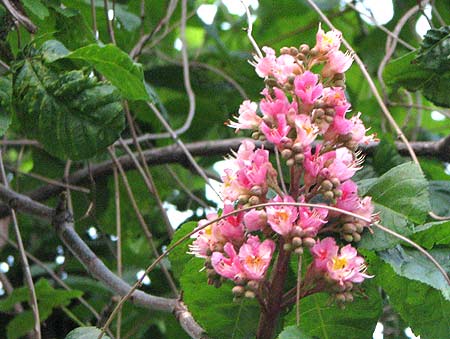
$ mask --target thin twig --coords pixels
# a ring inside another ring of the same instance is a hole
[[[244,7],[246,12],[247,22],[248,26],[246,30],[247,32],[247,36],[253,47],[258,57],[261,58],[263,57],[262,53],[252,34],[253,30],[253,24],[249,7],[244,1],[245,0],[240,0],[240,1]]]
[[[303,256],[299,253],[298,260],[298,268],[297,275],[296,294],[296,325],[300,327],[300,290],[302,278],[302,262]]]
[[[414,108],[426,110],[431,111],[437,111],[442,114],[446,116],[448,118],[450,118],[450,110],[438,107],[434,107],[422,105],[420,105],[412,103],[407,103],[395,102],[389,101],[388,105],[393,106],[397,106],[409,108]]]
[[[36,293],[30,269],[23,242],[16,215],[14,209],[10,210],[14,228],[15,235],[17,240],[18,248],[22,263],[23,271],[27,285],[28,285],[30,295],[30,299],[29,303],[33,313],[34,319],[34,331],[37,339],[41,339],[42,335],[41,334],[39,311]],[[0,149],[0,169],[2,180],[6,189],[9,185],[5,170],[3,163],[3,157]]]
[[[125,187],[132,206],[137,218],[146,238],[147,238],[150,248],[155,256],[155,257],[159,257],[159,253],[155,244],[153,240],[153,236],[138,206],[133,192],[127,178],[125,172],[116,157],[113,150],[110,147],[108,150],[118,170]],[[175,284],[170,274],[165,266],[161,264],[161,269],[167,280],[172,291],[175,295],[179,295]]]
[[[114,22],[115,12],[111,20],[109,20],[109,15],[108,0],[104,0],[104,10],[106,18],[107,23],[107,27],[110,39],[113,44],[116,44],[114,29],[114,25],[113,27]]]
[[[342,37],[342,41],[345,46],[353,55],[355,60],[359,66],[369,85],[375,97],[385,116],[389,122],[394,128],[398,136],[404,142],[413,161],[421,168],[420,164],[414,151],[409,142],[392,116],[382,99],[373,81],[364,64],[348,42]],[[327,17],[314,2],[313,0],[306,0],[310,5],[319,15],[327,24],[331,29],[336,29]]]
[[[281,164],[279,151],[278,150],[277,148],[274,148],[274,151],[276,159],[277,168],[279,179],[281,183],[282,189],[285,195],[288,195],[288,193],[284,178]]]
[[[96,14],[96,9],[95,0],[90,0],[91,13],[92,25],[93,30],[95,38],[95,40],[98,40],[99,36],[98,32]]]
[[[1,0],[4,6],[14,19],[16,19],[18,23],[19,23],[24,26],[27,31],[32,34],[36,33],[38,29],[36,25],[24,14],[19,10],[21,9],[16,8],[15,4],[8,0]]]
[[[117,276],[122,279],[122,243],[121,220],[120,195],[119,179],[117,169],[118,168],[114,167],[114,173],[113,171],[114,180],[114,184],[116,215],[116,231],[117,241],[116,245],[117,263]],[[116,339],[120,339],[121,335],[122,314],[122,310],[120,309],[118,314],[116,326]]]
[[[375,26],[384,32],[391,37],[395,39],[397,39],[398,42],[411,51],[416,50],[416,48],[397,36],[392,32],[382,25],[379,24],[373,14],[369,15],[355,7],[351,2],[347,2],[346,5],[347,6],[351,8],[355,11],[364,16],[370,19]]]

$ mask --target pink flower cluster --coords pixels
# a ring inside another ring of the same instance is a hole
[[[269,47],[262,48],[266,56],[255,58],[254,66],[257,74],[265,80],[266,87],[261,92],[262,98],[258,103],[247,100],[240,106],[238,116],[227,124],[237,130],[251,130],[253,139],[273,144],[284,160],[289,170],[289,190],[281,188],[280,182],[285,179],[274,168],[269,158],[269,151],[246,139],[229,160],[230,166],[224,173],[221,194],[225,207],[220,215],[212,214],[200,222],[189,252],[204,259],[210,283],[218,286],[225,279],[231,280],[238,286],[233,291],[241,295],[243,290],[251,291],[250,295],[259,294],[261,300],[267,292],[262,286],[274,256],[301,254],[306,248],[312,252],[313,261],[307,271],[305,281],[315,283],[314,291],[326,290],[333,291],[329,284],[346,287],[340,290],[349,293],[354,283],[361,283],[366,277],[364,260],[349,243],[340,249],[337,242],[357,242],[374,217],[371,197],[359,198],[357,184],[350,179],[362,167],[362,159],[356,150],[358,145],[374,140],[374,135],[368,135],[359,113],[349,117],[351,106],[346,97],[344,72],[352,65],[352,55],[340,51],[341,33],[337,31],[324,32],[319,26],[315,46],[302,45],[298,48],[282,48],[280,57]]]

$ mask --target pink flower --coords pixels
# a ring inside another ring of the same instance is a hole
[[[295,104],[291,104],[285,94],[282,90],[278,88],[274,88],[275,99],[271,97],[267,89],[263,90],[262,94],[266,97],[260,101],[260,106],[261,112],[266,115],[274,119],[280,114],[284,115],[288,114],[290,109],[293,108],[296,110],[297,108]]]
[[[316,43],[315,47],[321,54],[325,54],[331,51],[337,51],[340,47],[342,35],[340,31],[336,30],[329,31],[326,33],[321,29],[321,24],[319,24],[319,28],[316,37]]]
[[[325,271],[327,269],[328,263],[331,259],[337,255],[339,247],[336,244],[335,240],[329,236],[318,242],[310,249],[314,259],[313,266],[319,270]]]
[[[257,104],[249,100],[245,100],[240,106],[239,111],[239,116],[233,118],[237,118],[238,122],[228,121],[228,125],[233,128],[236,128],[236,133],[241,129],[257,129],[262,119],[258,116],[256,112],[257,108]]]
[[[264,210],[260,210],[252,209],[244,214],[243,220],[245,225],[246,229],[250,232],[261,230],[267,225],[267,216],[265,211]]]
[[[294,224],[298,216],[298,209],[294,206],[270,206],[266,208],[266,210],[268,223],[275,232],[285,237],[289,236],[292,230],[293,230]],[[285,196],[283,199],[277,195],[271,202],[294,202],[293,198],[289,196]]]
[[[351,107],[347,100],[345,94],[344,90],[340,87],[327,87],[323,89],[323,95],[322,99],[325,103],[327,105],[339,110],[340,111],[336,113],[343,116],[346,111]]]
[[[367,275],[363,273],[365,269],[364,259],[357,255],[357,250],[349,244],[342,248],[341,249],[339,255],[335,255],[327,262],[327,266],[328,274],[330,278],[337,281],[341,285],[348,281],[355,283],[360,283],[366,278],[371,278],[372,276]]]
[[[361,166],[362,159],[354,159],[354,154],[346,148],[340,148],[335,151],[335,157],[331,164],[330,164],[325,168],[321,171],[321,175],[329,179],[336,178],[342,182],[351,178],[355,174],[357,170],[361,169],[360,164]]]
[[[294,57],[290,55],[286,54],[282,55],[277,58],[275,55],[275,51],[271,48],[264,46],[262,49],[266,55],[265,57],[255,57],[255,68],[256,72],[260,77],[264,78],[270,76],[272,76],[277,79],[278,82],[282,84],[286,83],[288,77],[298,70],[298,66]]]
[[[303,207],[299,207],[299,217],[297,223],[299,227],[311,237],[315,237],[323,225],[327,222],[326,218],[328,214],[328,210],[324,208],[315,208]],[[303,198],[301,202],[303,202]]]
[[[224,251],[228,257],[226,257],[220,252],[213,252],[211,259],[211,263],[215,271],[220,275],[227,278],[232,280],[237,281],[244,279],[245,275],[243,268],[234,248],[231,243],[226,243],[224,247]]]
[[[270,264],[275,247],[275,243],[271,240],[267,239],[260,243],[259,238],[255,236],[249,236],[247,242],[243,245],[241,247],[239,251],[239,257],[242,266],[247,278],[251,280],[259,280],[263,279],[268,267]]]
[[[218,238],[213,234],[213,228],[217,227],[216,222],[204,228],[201,228],[207,223],[217,218],[217,213],[212,213],[207,215],[207,219],[200,220],[197,227],[202,229],[192,235],[191,238],[195,239],[191,245],[189,245],[189,253],[201,258],[205,258],[208,256],[208,252],[214,248],[214,245],[225,240],[222,236]]]
[[[295,88],[294,89],[296,95],[301,99],[303,104],[309,106],[313,104],[322,94],[323,86],[321,83],[318,83],[318,76],[309,71],[307,71],[302,74],[295,77],[294,84]]]
[[[348,52],[344,53],[340,51],[336,50],[331,52],[327,54],[328,59],[327,62],[322,70],[322,76],[326,78],[331,77],[338,73],[344,73],[349,69],[352,64],[353,60],[353,56]]]
[[[365,128],[365,127],[361,119],[360,118],[361,114],[360,112],[355,116],[354,116],[350,119],[351,125],[352,123],[351,129],[352,141],[356,144],[363,143],[367,144],[376,140],[373,134],[366,136],[366,132],[369,130]]]
[[[276,124],[270,128],[264,121],[261,123],[260,130],[265,136],[268,141],[278,146],[282,144],[286,139],[287,135],[291,128],[287,123],[285,115],[281,114],[276,116]]]
[[[351,212],[355,212],[359,208],[360,204],[360,199],[357,194],[358,190],[356,183],[350,180],[348,180],[339,186],[339,189],[342,193],[341,197],[337,199],[335,207],[347,211]]]
[[[242,220],[242,213],[232,215],[220,220],[217,224],[217,227],[213,229],[216,238],[221,237],[226,239],[227,241],[235,243],[241,243],[244,236],[244,226]],[[223,215],[230,213],[234,210],[233,206],[229,204],[224,204]]]
[[[265,46],[262,49],[266,55],[266,56],[262,58],[256,57],[255,58],[256,63],[255,68],[257,74],[262,78],[264,78],[270,75],[272,75],[274,69],[276,65],[276,59],[275,52],[272,48]]]
[[[365,218],[370,219],[371,219],[372,216],[374,212],[374,207],[371,200],[372,198],[368,196],[362,199],[359,206],[355,212],[357,214]]]
[[[294,143],[300,143],[305,149],[311,145],[316,138],[318,134],[318,130],[316,126],[311,122],[311,118],[307,115],[303,114],[295,115],[295,124],[297,136]]]

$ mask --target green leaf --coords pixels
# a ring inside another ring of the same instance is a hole
[[[65,338],[66,339],[97,339],[100,333],[101,333],[100,329],[99,329],[95,327],[80,327],[71,331]],[[111,339],[106,335],[104,335],[103,338],[107,339]]]
[[[43,20],[47,17],[49,16],[49,12],[46,6],[44,6],[40,0],[23,0],[22,2],[24,6],[41,20]]]
[[[53,288],[46,279],[40,279],[35,285],[36,294],[38,301],[40,320],[43,321],[47,319],[51,314],[54,308],[62,306],[66,306],[75,298],[80,297],[83,293],[77,290],[70,290],[70,291]],[[28,333],[34,327],[33,313],[28,310],[17,315],[8,323],[7,328],[8,339],[16,339]],[[19,302],[24,302],[28,301],[30,296],[28,286],[14,289],[13,293],[5,299],[0,301],[0,310],[3,311],[12,310],[15,304]]]
[[[398,152],[393,142],[387,138],[383,138],[383,140],[379,144],[376,149],[372,160],[372,164],[374,168],[378,175],[382,175],[389,170],[405,162]]]
[[[382,304],[380,295],[377,286],[370,280],[364,282],[363,288],[367,298],[358,297],[351,303],[346,304],[345,309],[341,309],[337,305],[329,303],[329,295],[325,293],[314,294],[301,300],[300,305],[300,327],[306,334],[323,339],[354,339],[371,338],[374,330],[382,311]],[[295,324],[296,320],[296,311],[294,308],[286,317],[285,321],[287,325]]]
[[[288,326],[281,332],[278,338],[279,339],[311,339],[311,337],[303,333],[303,332],[299,327],[295,326]]]
[[[428,213],[431,209],[429,199],[428,188],[428,184],[426,180],[416,164],[409,162],[391,169],[375,181],[373,185],[369,188],[366,194],[372,197],[375,206],[375,210],[380,213],[381,224],[403,235],[411,235],[414,231],[414,224],[422,224],[426,220]],[[393,247],[400,242],[397,238],[382,231],[374,227],[374,235],[366,233],[360,244],[363,248],[380,250]]]
[[[434,77],[434,73],[427,70],[421,67],[415,63],[417,53],[413,51],[388,63],[383,73],[384,79],[388,85],[397,85],[402,86],[411,91],[415,91],[421,89],[425,83],[428,84]]]
[[[441,291],[445,298],[450,301],[450,287],[443,275],[429,259],[416,250],[403,248],[403,247],[399,245],[396,247],[379,253],[379,255],[383,260],[391,265],[397,274],[410,279],[419,281],[429,285]],[[448,259],[448,249],[435,249],[428,252],[443,266],[446,271],[450,272],[450,262]]]
[[[132,100],[148,100],[149,98],[143,81],[144,77],[142,67],[140,64],[133,62],[127,54],[117,47],[111,44],[103,46],[92,44],[78,49],[66,55],[66,58],[88,62],[90,64],[101,73],[115,86],[119,89],[125,98]]]
[[[433,212],[438,215],[442,216],[446,216],[450,215],[450,181],[430,181],[429,186],[430,196],[430,200]]]
[[[187,254],[189,245],[192,241],[192,239],[188,239],[173,249],[169,255],[169,259],[171,264],[172,271],[177,279],[179,279],[183,272],[184,268],[188,261],[192,260],[192,255]],[[190,232],[197,226],[197,222],[187,222],[179,227],[176,231],[170,244],[171,246],[175,243]]]
[[[42,45],[40,49],[41,54],[43,59],[48,63],[52,63],[52,62],[60,59],[65,57],[70,52],[60,41],[54,40],[46,40]]]
[[[422,246],[429,249],[433,248],[436,245],[448,245],[450,242],[450,221],[435,221],[437,222],[432,222],[419,226],[415,229],[415,233],[412,235],[411,239]]]
[[[119,95],[115,87],[105,82],[101,82],[79,70],[64,71],[52,69],[42,62],[39,57],[27,59],[17,65],[13,80],[14,107],[23,130],[30,137],[39,140],[49,153],[63,159],[79,160],[91,157],[117,140],[124,127],[124,117]]]
[[[424,86],[423,93],[426,98],[434,103],[434,104],[445,107],[450,107],[450,97],[448,94],[450,90],[450,71],[437,75],[430,81]]]
[[[3,136],[7,130],[11,122],[12,102],[12,78],[9,76],[0,77],[0,136]]]
[[[388,295],[388,300],[394,309],[412,329],[416,336],[420,335],[422,338],[439,339],[450,339],[450,319],[448,316],[450,313],[450,302],[445,300],[441,293],[434,288],[422,283],[397,275],[389,264],[384,263],[379,259],[373,259],[379,262],[369,261],[370,266],[375,272],[375,282],[379,284]]]
[[[183,291],[184,300],[196,320],[207,332],[212,338],[229,339],[247,339],[254,338],[259,316],[259,306],[255,300],[249,300],[245,298],[237,302],[233,302],[233,296],[231,291],[233,284],[229,283],[224,283],[219,289],[207,284],[207,279],[204,271],[200,272],[203,267],[203,260],[196,258],[192,258],[186,265],[180,281]]]
[[[424,37],[421,48],[416,59],[419,63],[422,66],[426,69],[432,70],[438,72],[443,72],[450,69],[450,26],[445,26],[438,29],[434,28],[429,30]]]

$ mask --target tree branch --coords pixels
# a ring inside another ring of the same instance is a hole
[[[231,150],[236,151],[244,138],[235,138],[213,141],[203,141],[186,144],[186,147],[192,156],[201,156],[205,157],[222,156],[229,154]],[[168,146],[144,151],[143,154],[148,165],[152,166],[173,163],[186,163],[188,160],[185,153],[179,145],[176,144]],[[417,155],[437,158],[442,161],[450,162],[450,135],[438,141],[434,142],[410,142],[411,146]],[[87,167],[74,172],[67,179],[66,184],[78,185],[89,180],[90,176],[94,179],[112,174],[114,165],[113,160],[99,163],[88,168]],[[61,193],[65,188],[51,184],[47,184],[24,194],[31,199],[37,201],[44,201]],[[124,170],[136,169],[132,158],[128,154],[118,158],[118,161],[122,166]],[[14,201],[17,197],[17,193],[11,192],[6,197],[1,195],[5,192],[0,192],[0,199],[17,208],[16,203],[22,203],[22,201]],[[367,155],[372,155],[378,145],[377,143],[372,143],[368,145],[360,145],[360,149]],[[399,154],[407,156],[409,153],[405,144],[401,142],[395,142]],[[45,219],[46,215],[42,215],[43,209],[39,208],[36,210],[24,210],[26,212]],[[0,218],[10,214],[8,207],[4,205],[0,205]],[[266,149],[273,150],[273,146],[267,143],[263,145]],[[259,142],[255,142],[258,147],[264,143]],[[65,184],[62,180],[60,184]]]

